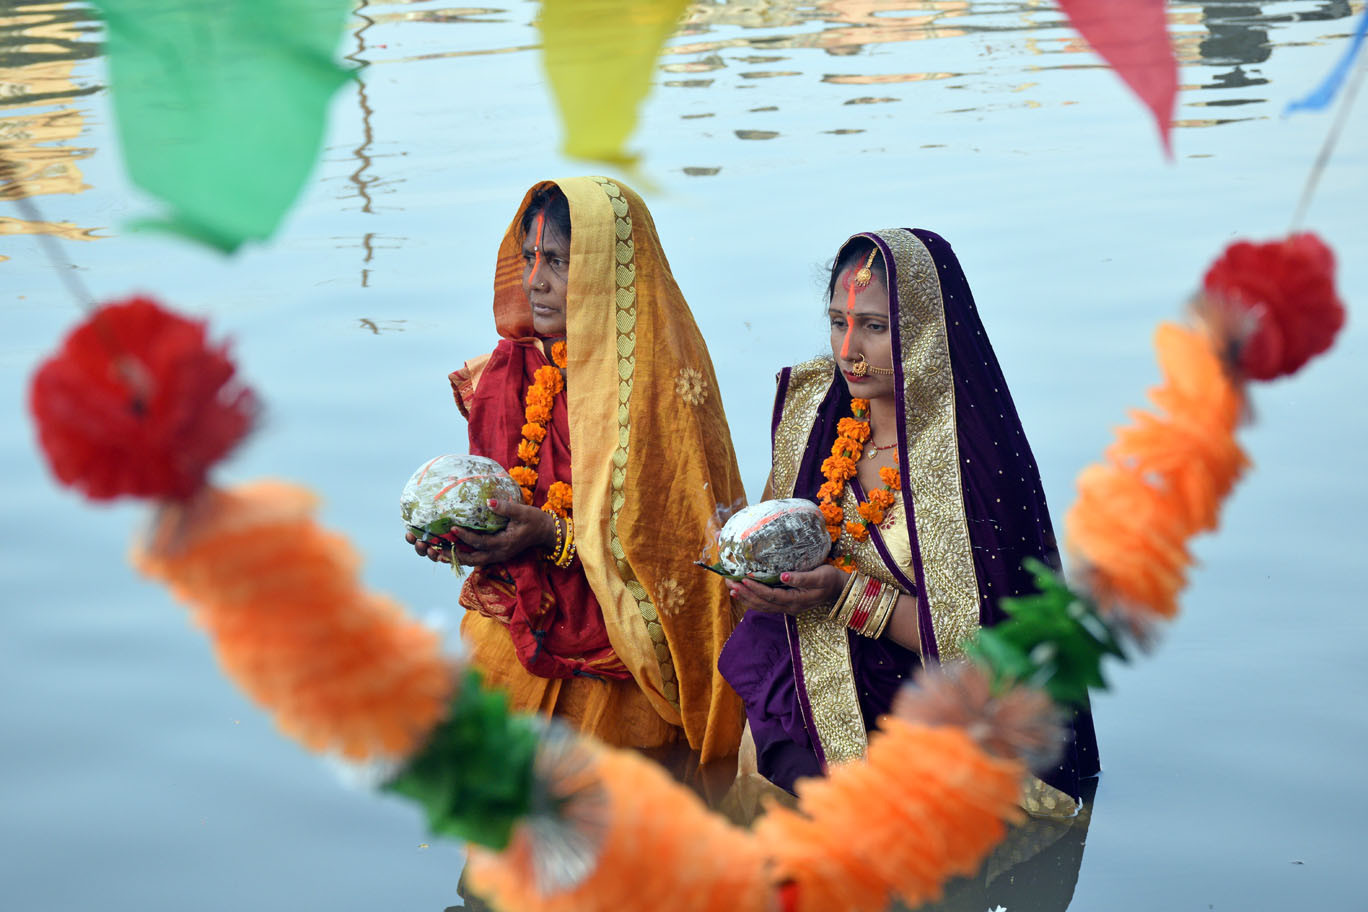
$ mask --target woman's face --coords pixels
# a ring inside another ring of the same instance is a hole
[[[569,241],[556,227],[550,219],[534,217],[523,244],[523,288],[530,306],[534,330],[538,336],[546,338],[564,337],[566,333],[566,300],[568,283]]]
[[[869,373],[863,378],[855,376],[850,370],[861,356],[873,367],[892,368],[892,338],[889,321],[889,298],[885,280],[876,272],[868,285],[858,289],[851,307],[849,301],[848,284],[862,263],[858,262],[838,278],[828,311],[832,352],[853,397],[871,399],[890,397],[894,392],[894,376]]]

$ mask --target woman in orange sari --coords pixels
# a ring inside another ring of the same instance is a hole
[[[743,721],[740,701],[716,670],[716,659],[734,624],[725,582],[692,566],[714,525],[716,505],[742,501],[744,494],[709,354],[662,251],[650,214],[637,194],[616,181],[595,177],[539,183],[528,192],[501,244],[495,277],[494,312],[501,341],[492,353],[469,361],[450,376],[458,407],[469,421],[470,452],[498,460],[524,487],[525,504],[490,502],[510,523],[496,535],[461,531],[455,552],[413,541],[420,554],[474,566],[459,599],[468,610],[460,627],[472,662],[490,684],[508,691],[512,708],[554,715],[612,745],[654,749],[685,741],[705,761],[735,754]]]

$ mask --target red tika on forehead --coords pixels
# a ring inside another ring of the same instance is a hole
[[[537,223],[536,238],[533,249],[534,253],[534,264],[528,280],[529,288],[535,284],[536,276],[541,263],[541,251],[543,235],[544,219],[544,211],[537,212]]]
[[[857,269],[853,264],[846,272],[842,280],[843,287],[847,288],[847,301],[846,305],[847,327],[840,353],[841,358],[848,358],[850,341],[853,328],[852,318],[856,295],[869,285],[872,278],[871,268],[873,260],[877,252],[876,248],[870,252],[863,266]]]

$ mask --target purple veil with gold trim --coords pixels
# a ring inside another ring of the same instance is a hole
[[[897,567],[877,530],[853,553],[862,570],[917,594],[921,640],[928,661],[953,661],[963,656],[962,643],[978,629],[1003,619],[996,600],[1033,591],[1030,575],[1020,566],[1027,556],[1059,566],[1057,548],[1038,471],[1008,389],[961,268],[947,241],[921,229],[892,229],[855,235],[876,245],[888,278],[903,512],[913,560],[910,568]],[[790,791],[796,778],[820,775],[827,765],[862,756],[868,734],[920,661],[917,655],[886,639],[870,640],[827,621],[825,608],[794,617],[750,611],[727,642],[718,668],[745,701],[761,774]],[[851,414],[849,391],[829,355],[781,371],[772,422],[773,496],[815,498],[823,479],[820,468],[835,439],[837,421]],[[1096,741],[1089,711],[1078,712],[1061,765],[1040,778],[1070,796],[1080,796],[1079,780],[1098,773]]]

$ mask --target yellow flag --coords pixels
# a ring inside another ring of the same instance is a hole
[[[544,0],[538,25],[543,35],[543,58],[565,129],[564,153],[572,157],[628,164],[634,159],[623,147],[636,122],[638,106],[647,94],[658,54],[689,4],[687,0]]]

